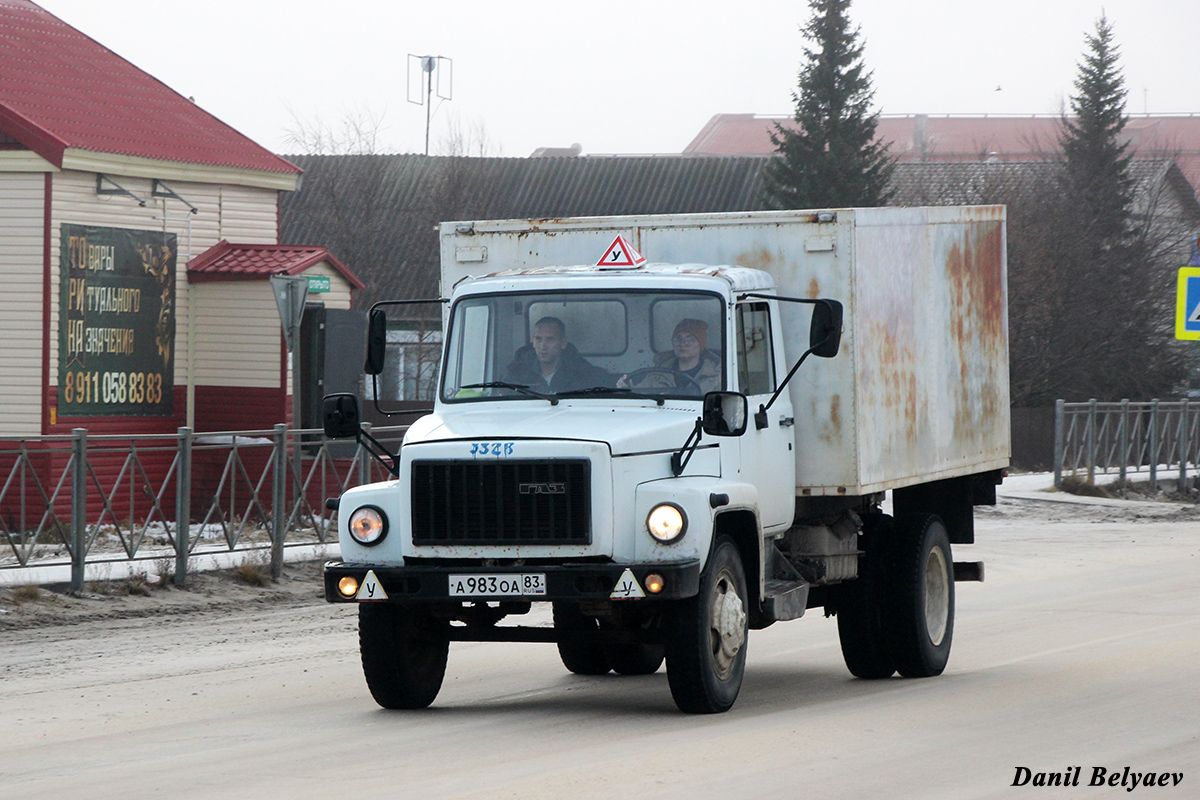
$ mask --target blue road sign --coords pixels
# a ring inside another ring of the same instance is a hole
[[[1200,340],[1200,267],[1186,267],[1179,270],[1177,293],[1176,338],[1182,340]]]

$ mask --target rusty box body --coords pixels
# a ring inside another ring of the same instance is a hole
[[[844,305],[844,329],[840,355],[831,359],[809,359],[788,386],[795,416],[796,494],[855,496],[1007,467],[1010,451],[1005,209],[1000,206],[754,212],[444,223],[441,228],[443,297],[462,279],[503,270],[594,263],[617,234],[622,234],[651,262],[736,265],[770,272],[781,296],[835,299]],[[788,360],[797,359],[808,345],[810,306],[780,303]]]

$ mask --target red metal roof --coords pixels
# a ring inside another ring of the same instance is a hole
[[[188,266],[188,280],[193,283],[223,281],[268,279],[271,275],[297,275],[322,262],[327,262],[356,289],[363,289],[365,284],[325,247],[317,246],[250,244],[233,244],[223,239],[208,250],[192,259]]]
[[[0,130],[60,168],[66,148],[176,162],[297,175],[301,170],[247,138],[151,76],[28,0],[0,0]]]
[[[890,144],[891,152],[903,162],[934,161],[981,161],[995,154],[1000,161],[1028,161],[1056,151],[1060,120],[1058,116],[955,116],[910,115],[906,116],[881,116],[877,130],[880,138]],[[1194,188],[1200,188],[1200,115],[1131,116],[1123,132],[1139,158],[1173,158]],[[769,138],[777,123],[790,127],[795,124],[789,117],[742,114],[718,114],[713,117],[682,152],[694,155],[773,155],[775,150]]]

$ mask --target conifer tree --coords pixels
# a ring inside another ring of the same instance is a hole
[[[1108,249],[1124,242],[1130,234],[1130,216],[1133,182],[1129,173],[1130,154],[1126,152],[1128,144],[1121,142],[1121,133],[1127,121],[1125,114],[1126,88],[1118,63],[1119,49],[1113,40],[1113,26],[1103,13],[1097,21],[1095,34],[1086,36],[1087,49],[1079,66],[1074,85],[1078,93],[1071,98],[1071,108],[1075,118],[1064,118],[1060,141],[1066,160],[1066,171],[1071,191],[1075,196],[1098,249]]]
[[[889,188],[894,162],[885,145],[875,138],[879,114],[871,112],[872,90],[870,76],[861,62],[863,47],[858,41],[858,28],[852,27],[847,14],[851,0],[808,0],[813,16],[802,30],[811,47],[805,47],[797,89],[794,93],[796,130],[778,125],[770,137],[778,152],[767,165],[764,176],[764,203],[769,209],[873,206],[885,204],[891,195]]]

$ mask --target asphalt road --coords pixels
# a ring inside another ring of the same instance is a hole
[[[648,677],[577,677],[564,671],[551,644],[452,644],[447,679],[435,706],[423,712],[382,712],[367,694],[358,663],[354,610],[346,607],[237,608],[193,614],[11,630],[0,633],[0,798],[317,798],[676,798],[893,798],[1140,797],[1200,798],[1200,518],[1167,513],[1010,500],[978,520],[978,545],[957,549],[957,558],[987,561],[987,582],[959,585],[955,641],[947,674],[927,680],[856,681],[842,665],[834,621],[817,614],[751,634],[745,685],[732,712],[699,718],[676,713],[663,671]],[[1073,773],[1080,766],[1078,787],[1035,788],[1036,773]],[[1179,785],[1131,787],[1132,773],[1181,773]],[[1125,786],[1088,786],[1098,767],[1126,778]],[[1021,766],[1029,770],[1029,785],[1012,786]]]

